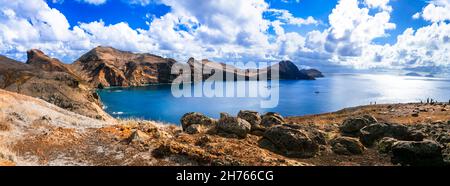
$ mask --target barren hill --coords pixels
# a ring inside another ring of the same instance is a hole
[[[99,98],[95,91],[82,79],[74,74],[64,65],[55,59],[49,57],[37,50],[32,50],[28,52],[28,59],[27,64],[4,57],[0,57],[0,88],[26,95],[43,99],[60,107],[83,115],[95,118],[107,120],[112,118],[108,114],[103,111]]]

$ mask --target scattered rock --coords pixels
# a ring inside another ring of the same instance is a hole
[[[419,113],[417,112],[415,112],[410,115],[413,117],[419,117]]]
[[[360,140],[364,145],[369,147],[371,146],[377,141],[384,137],[392,137],[396,139],[403,140],[407,140],[420,141],[424,139],[425,135],[419,131],[412,131],[407,127],[403,125],[396,124],[380,123],[376,123],[365,127],[360,130]]]
[[[327,145],[327,133],[316,128],[317,127],[313,125],[295,124],[282,124],[285,126],[292,128],[306,131],[311,138],[317,143],[321,145]]]
[[[260,146],[262,147],[289,157],[294,157],[305,158],[314,157],[319,151],[319,145],[305,130],[297,129],[284,125],[279,126],[275,126],[268,129],[264,134],[264,138],[260,142]]]
[[[349,137],[338,137],[330,141],[331,147],[332,145],[332,151],[337,154],[346,155],[350,155],[361,154],[363,153],[365,149],[364,147],[358,139]]]
[[[252,127],[252,131],[254,129],[258,129],[260,125],[262,120],[260,114],[258,112],[254,111],[245,110],[241,110],[238,114],[237,117],[245,120],[249,123],[250,123]]]
[[[369,123],[370,124],[377,123],[378,121],[376,118],[371,115],[365,114],[367,115],[363,115],[362,118],[366,119]]]
[[[189,125],[185,130],[185,132],[189,134],[194,134],[203,133],[207,130],[206,129],[203,125],[197,124],[191,124],[193,125]]]
[[[250,131],[251,129],[251,124],[245,120],[240,118],[230,116],[230,115],[226,113],[222,113],[221,112],[219,121],[217,127],[219,131],[219,132],[223,132],[227,133],[234,134],[241,138],[245,138]]]
[[[441,146],[437,142],[428,140],[422,141],[401,141],[395,142],[392,146],[392,156],[391,160],[393,164],[399,164],[405,166],[405,165],[418,166],[440,166],[444,164]]]
[[[141,143],[139,142],[144,142],[149,139],[150,139],[150,136],[149,136],[145,133],[139,130],[135,130],[137,131],[134,131],[126,141],[129,143],[136,142]]]
[[[386,137],[382,138],[378,143],[378,147],[377,145],[378,152],[383,153],[390,153],[392,148],[393,144],[399,140],[396,140],[396,139],[389,137]]]
[[[276,125],[280,125],[284,123],[285,123],[285,121],[283,117],[279,114],[274,112],[269,112],[265,114],[262,117],[261,125],[265,127],[271,127]]]
[[[345,119],[340,127],[340,130],[343,135],[354,136],[355,136],[359,135],[360,129],[371,124],[369,120],[364,117],[352,117]]]
[[[213,126],[217,123],[217,121],[200,113],[194,112],[189,112],[191,113],[187,113],[181,117],[181,122],[183,130],[184,131],[191,125],[198,124],[196,125]]]

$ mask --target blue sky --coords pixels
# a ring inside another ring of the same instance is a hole
[[[105,45],[133,52],[145,52],[174,58],[180,61],[186,61],[189,57],[206,58],[222,62],[264,62],[288,59],[299,65],[325,68],[360,69],[406,69],[410,70],[445,69],[449,68],[450,39],[450,0],[245,0],[182,0],[51,0],[0,0],[0,54],[21,60],[25,59],[25,51],[31,48],[38,48],[51,55],[69,63],[95,46]]]
[[[135,5],[131,5],[121,0],[110,0],[100,6],[86,3],[75,0],[66,0],[62,2],[54,2],[51,0],[47,0],[48,4],[51,8],[55,8],[62,12],[66,17],[71,25],[77,25],[78,22],[90,22],[99,20],[103,20],[107,24],[114,24],[122,22],[127,22],[131,28],[135,29],[139,28],[148,29],[147,21],[151,21],[152,17],[148,17],[149,15],[158,17],[158,18],[170,12],[170,7],[160,3],[151,3],[145,6]],[[339,0],[303,0],[298,3],[294,0],[289,1],[273,0],[266,0],[271,8],[288,10],[296,17],[304,17],[312,16],[316,19],[321,21],[323,25],[306,26],[302,28],[294,26],[286,26],[286,31],[293,31],[301,33],[306,33],[314,29],[323,30],[327,28],[328,16]],[[388,31],[391,36],[379,39],[375,42],[382,44],[387,43],[395,43],[397,35],[401,34],[405,29],[410,27],[416,29],[426,25],[426,21],[421,19],[415,20],[411,17],[416,13],[420,11],[427,4],[426,0],[397,0],[390,3],[394,8],[390,19],[397,25],[397,29]],[[269,15],[267,18],[273,20]]]

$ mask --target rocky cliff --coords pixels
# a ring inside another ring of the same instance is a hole
[[[42,99],[63,108],[89,117],[106,120],[112,119],[102,108],[98,96],[92,88],[82,79],[74,74],[63,64],[57,60],[49,57],[37,50],[28,51],[28,58],[27,63],[19,62],[0,55],[0,88]]]
[[[136,54],[129,52],[122,51],[109,47],[97,47],[82,56],[71,65],[72,69],[81,77],[87,80],[90,84],[98,87],[121,86],[141,86],[146,84],[159,83],[170,83],[176,76],[171,75],[170,72],[172,65],[177,62],[172,59],[149,54]]]
[[[300,70],[302,73],[306,74],[311,77],[318,78],[324,77],[324,75],[319,70],[315,69],[304,69]]]

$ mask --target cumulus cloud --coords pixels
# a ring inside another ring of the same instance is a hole
[[[450,0],[432,0],[423,10],[423,11],[422,15],[424,19],[428,21],[435,22],[450,20]]]
[[[358,2],[355,0],[341,0],[330,15],[330,28],[321,35],[316,32],[317,38],[326,37],[324,47],[326,51],[332,53],[330,56],[330,61],[341,64],[349,65],[358,68],[413,68],[431,66],[449,67],[450,63],[449,59],[450,55],[450,25],[441,21],[445,19],[443,17],[435,18],[432,24],[415,30],[411,28],[406,29],[403,33],[397,36],[397,43],[390,45],[391,44],[380,45],[373,42],[374,39],[386,36],[386,31],[395,28],[395,24],[389,22],[390,20],[389,9],[380,9],[381,11],[372,16],[368,14],[369,10],[363,7],[358,7]],[[435,2],[431,2],[426,6],[421,14],[425,17],[427,9],[431,5],[435,5]],[[369,5],[366,1],[367,7],[378,7],[373,5]],[[417,14],[412,17],[418,17]]]
[[[389,5],[388,5],[390,0],[364,0],[364,3],[370,8],[377,8],[381,9],[385,11],[392,11],[392,7]]]
[[[283,21],[283,22],[288,24],[302,26],[300,25],[305,25],[314,24],[316,25],[320,22],[316,20],[311,16],[309,16],[305,19],[297,17],[294,17],[288,10],[276,9],[269,9],[267,12],[274,14],[275,17],[279,20]]]
[[[395,29],[396,25],[390,22],[390,14],[386,11],[382,11],[377,13],[373,16],[369,14],[369,8],[359,8],[357,0],[341,0],[329,16],[330,27],[328,33],[325,45],[326,50],[331,53],[336,53],[340,56],[361,56],[363,50],[376,38],[387,36],[386,30]]]

